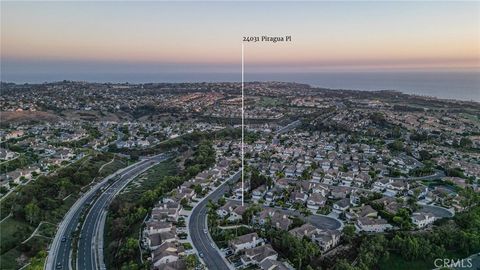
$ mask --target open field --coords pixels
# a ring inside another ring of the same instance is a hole
[[[2,121],[2,125],[13,123],[19,123],[40,122],[53,122],[57,121],[61,119],[58,115],[51,113],[43,111],[4,111],[0,113]]]

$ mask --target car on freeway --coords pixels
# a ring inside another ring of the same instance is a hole
[[[203,253],[199,253],[199,255],[202,259],[204,256],[204,254]]]
[[[67,238],[65,237],[64,236],[61,240],[61,242],[66,242]]]
[[[61,263],[59,263],[61,262],[57,263],[56,268],[57,269],[62,269],[63,268]]]
[[[206,235],[208,232],[208,231],[209,230],[205,229],[203,230]]]

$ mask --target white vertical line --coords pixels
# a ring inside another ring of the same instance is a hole
[[[242,58],[241,77],[242,75],[241,81],[242,101],[242,110],[241,129],[242,129],[241,134],[241,159],[242,165],[241,163],[242,169],[241,174],[242,202],[242,206],[244,206],[244,44],[242,41]]]

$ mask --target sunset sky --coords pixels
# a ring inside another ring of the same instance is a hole
[[[293,42],[272,44],[268,43],[246,44],[246,64],[251,71],[353,71],[376,70],[478,70],[480,66],[480,2],[296,2],[90,2],[5,2],[1,1],[1,55],[2,79],[10,74],[56,72],[226,72],[239,70],[242,36],[259,35],[283,36],[292,34]]]

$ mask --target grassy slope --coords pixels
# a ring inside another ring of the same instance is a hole
[[[126,201],[134,201],[139,199],[145,191],[154,189],[162,179],[164,176],[173,175],[177,172],[175,161],[173,160],[168,160],[157,165],[151,168],[139,176],[129,184],[119,196]],[[108,229],[111,225],[111,216],[107,216],[107,221],[105,227],[104,243],[105,253],[108,254],[112,254],[111,247],[112,240],[108,233]],[[124,240],[130,237],[137,238],[142,227],[142,223],[133,225],[130,231],[132,233],[125,235]],[[116,258],[106,256],[105,261],[108,270],[113,261]]]

